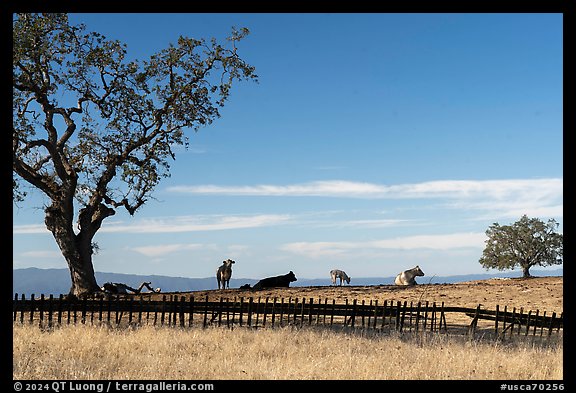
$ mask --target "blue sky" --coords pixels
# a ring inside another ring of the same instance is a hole
[[[133,218],[123,211],[105,221],[96,238],[101,250],[94,258],[95,271],[210,278],[224,259],[235,259],[234,278],[258,278],[294,271],[298,278],[327,278],[329,270],[340,267],[352,277],[390,276],[418,264],[428,277],[486,272],[478,262],[484,248],[485,230],[493,223],[512,224],[524,214],[547,221],[550,217],[563,224],[563,14],[384,14],[308,14],[224,13],[220,14],[71,14],[69,20],[127,44],[129,57],[143,60],[183,36],[223,40],[234,27],[247,27],[252,33],[238,45],[240,56],[256,68],[260,83],[237,82],[219,120],[195,133],[189,130],[190,149],[179,149],[169,178],[159,184],[154,196]],[[36,195],[13,209],[13,267],[67,268],[55,242],[43,225],[42,196]]]

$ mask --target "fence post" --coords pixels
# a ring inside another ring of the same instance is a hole
[[[332,310],[330,318],[330,326],[332,327],[333,325],[335,309],[335,299],[333,299],[332,302]]]
[[[446,318],[444,310],[444,302],[442,302],[441,305],[441,314],[440,325],[440,329],[442,326],[442,324],[443,322],[444,330],[447,334],[447,325]]]
[[[272,312],[271,325],[273,329],[274,327],[275,321],[276,305],[277,301],[277,297],[275,296],[273,299],[272,308]]]
[[[206,328],[207,324],[208,307],[209,295],[206,295],[205,299],[204,308],[204,313],[203,328]]]
[[[108,325],[110,325],[111,317],[111,309],[112,305],[111,296],[108,296],[106,300],[107,321]],[[68,322],[69,324],[70,316],[70,311],[68,308]]]
[[[409,317],[408,321],[409,325],[409,329],[410,333],[412,331],[412,327],[413,311],[413,301],[411,301],[410,304],[409,313]]]
[[[193,319],[194,311],[195,307],[194,296],[191,295],[190,297],[189,304],[189,314],[188,325],[190,328],[193,324]]]
[[[33,324],[33,317],[35,309],[35,294],[31,294],[30,301],[30,310],[29,323],[32,324]]]
[[[253,302],[253,298],[252,296],[249,298],[247,314],[247,324],[250,328],[251,324],[251,318]]]
[[[173,325],[175,316],[174,311],[174,303],[175,295],[170,295],[167,299],[166,307],[165,309],[167,320],[167,326],[170,327]]]
[[[283,297],[279,300],[281,300],[280,307],[280,317],[279,326],[281,327],[283,326],[283,322],[284,306],[284,297]]]
[[[218,311],[218,325],[220,328],[221,324],[222,317],[223,303],[223,299],[221,295],[219,301],[218,306],[219,310]]]
[[[416,319],[415,323],[416,325],[415,329],[417,333],[419,330],[420,317],[421,307],[421,303],[420,300],[417,304],[416,315]]]
[[[255,306],[256,310],[255,312],[256,316],[256,320],[254,324],[254,327],[258,327],[259,316],[261,305],[261,296],[259,296],[258,299],[258,301]]]
[[[480,304],[479,304],[476,309],[474,317],[468,328],[468,335],[470,335],[474,336],[477,324],[479,318],[480,310]]]
[[[172,322],[172,326],[176,326],[177,324],[177,319],[179,316],[179,300],[178,295],[174,294],[172,298],[171,303]]]
[[[118,298],[115,303],[115,305],[116,325],[119,326],[121,322],[123,315],[123,311],[120,306],[123,299]]]
[[[546,312],[545,310],[542,317],[542,321],[540,331],[540,336],[541,338],[543,333],[546,317]]]
[[[153,306],[154,313],[153,326],[156,326],[158,317],[158,304],[159,302],[161,306],[161,300],[155,300]],[[148,316],[147,314],[147,318],[148,320]]]
[[[530,323],[531,319],[531,314],[532,310],[529,310],[528,314],[527,315],[526,328],[525,332],[525,336],[527,336],[529,332]]]
[[[293,297],[289,296],[287,305],[286,306],[286,324],[289,325],[291,324],[292,313],[295,312],[295,309],[293,309],[292,302],[292,298]]]
[[[261,316],[262,321],[260,326],[265,327],[267,312],[267,303],[268,305],[269,296],[266,296],[266,297],[263,302],[260,296],[258,300],[257,313],[258,315],[257,320],[256,327],[258,327],[258,322]]]
[[[16,322],[17,316],[17,312],[19,304],[18,299],[18,295],[19,294],[15,293],[13,304],[13,322]]]
[[[552,332],[553,328],[553,324],[556,317],[556,313],[554,312],[553,312],[551,317],[549,325],[548,336],[550,336]]]
[[[57,321],[58,325],[61,325],[62,315],[64,299],[64,295],[62,294],[59,295],[58,310],[57,309],[58,314]]]
[[[433,302],[432,310],[432,314],[430,330],[432,333],[435,329],[436,321],[437,320],[436,313],[436,304],[437,303]]]
[[[83,296],[82,297],[82,302],[81,319],[81,323],[84,324],[86,323],[87,307],[87,296],[85,295]]]
[[[21,302],[22,306],[20,310],[20,323],[23,324],[24,322],[24,310],[25,298],[25,294],[21,294]]]
[[[407,306],[407,302],[406,299],[403,303],[401,315],[400,322],[400,331],[401,333],[404,327],[404,325],[406,310]]]
[[[240,303],[239,320],[239,324],[241,328],[243,324],[243,309],[244,299],[243,295],[240,299]]]
[[[226,297],[225,300],[226,318],[226,325],[229,329],[230,325],[230,301],[229,297]]]
[[[309,313],[308,318],[309,326],[313,325],[312,324],[312,317],[314,301],[312,297],[309,300]]]
[[[73,303],[74,301],[72,297],[68,296],[66,300],[67,308],[67,324],[70,325],[71,317],[72,313]],[[74,321],[75,323],[75,320]]]
[[[533,328],[533,336],[537,335],[536,334],[537,325],[538,325],[539,310],[537,309],[536,311],[534,327]]]
[[[133,309],[133,305],[134,299],[135,298],[131,297],[129,302],[128,319],[128,324],[131,325],[132,323],[133,314],[132,316]]]
[[[94,319],[95,309],[94,303],[95,305],[95,300],[91,300],[90,305],[90,323],[93,327],[94,323]]]
[[[495,316],[495,336],[498,337],[498,331],[499,313],[499,305],[496,305]]]
[[[78,317],[76,309],[77,309],[78,299],[77,297],[70,297],[69,295],[68,300],[68,324],[70,324],[70,313],[72,313],[72,316],[75,326],[78,321]]]
[[[231,325],[234,326],[235,320],[236,308],[237,300],[237,296],[234,296],[234,298],[232,306],[232,312]]]
[[[50,294],[48,301],[48,327],[52,327],[53,323],[53,315],[52,317],[53,309],[53,294]]]
[[[376,330],[377,322],[377,317],[378,305],[378,301],[376,298],[374,305],[374,310],[373,319],[374,317],[373,325],[373,329]]]
[[[514,328],[515,321],[516,315],[516,307],[513,307],[513,310],[511,319],[511,323],[509,327],[510,329],[510,337],[512,337]]]
[[[142,295],[140,295],[138,303],[138,323],[137,321],[138,326],[141,326],[142,324],[142,311],[144,304],[144,299]]]
[[[267,309],[269,300],[269,296],[266,296],[265,302],[264,305],[264,311],[263,316],[262,327],[265,327],[266,325],[267,313]]]
[[[355,320],[357,309],[357,299],[354,299],[353,302],[353,304],[351,316],[351,327],[354,328],[355,326]]]
[[[179,307],[179,311],[180,327],[182,327],[182,329],[185,325],[185,304],[186,304],[185,300],[185,296],[181,296],[180,299]]]
[[[387,309],[387,300],[385,300],[383,306],[382,312],[382,316],[381,329],[383,330],[385,326],[386,317]]]
[[[44,314],[44,300],[45,302],[44,294],[41,294],[38,307],[39,311],[39,325],[41,328],[43,324]]]

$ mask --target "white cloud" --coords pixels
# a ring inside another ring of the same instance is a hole
[[[170,186],[167,191],[176,193],[214,195],[263,196],[311,196],[326,197],[407,199],[412,198],[454,198],[458,199],[488,197],[495,199],[503,199],[513,195],[528,195],[539,198],[562,195],[563,183],[562,179],[553,178],[549,179],[521,179],[476,181],[472,180],[442,180],[410,184],[388,185],[340,180],[320,181],[288,185],[223,186],[211,185],[187,186]]]
[[[535,217],[550,218],[561,218],[563,214],[563,182],[561,178],[539,179],[486,180],[482,181],[458,180],[433,181],[413,184],[386,185],[370,183],[343,181],[322,181],[289,185],[264,185],[229,187],[212,185],[198,186],[182,186],[168,188],[173,192],[197,194],[263,196],[303,196],[390,199],[438,199],[438,209],[443,208],[477,212],[476,219],[485,220],[495,220],[499,218],[519,219],[523,214]],[[206,215],[140,218],[133,221],[107,221],[101,228],[100,233],[177,233],[203,231],[213,231],[274,226],[288,224],[297,224],[320,227],[344,227],[381,228],[399,225],[415,220],[389,219],[370,219],[334,220],[330,218],[318,220],[334,212],[321,212],[319,216],[303,213],[299,215],[278,214],[230,215]],[[49,234],[45,226],[39,225],[17,225],[13,227],[13,234]]]
[[[185,250],[214,249],[214,245],[198,244],[164,244],[162,245],[154,245],[138,247],[133,247],[129,249],[146,256],[151,257],[156,257],[163,256],[177,252]]]
[[[283,224],[289,222],[292,218],[290,215],[282,214],[263,214],[259,215],[240,215],[234,216],[212,215],[159,217],[138,219],[132,222],[128,223],[121,221],[111,221],[107,222],[100,228],[100,233],[179,233],[184,232],[209,231],[262,227]],[[17,225],[13,227],[13,234],[49,234],[44,225]]]
[[[213,185],[187,186],[176,186],[168,188],[170,192],[190,194],[211,195],[298,197],[330,197],[376,199],[445,199],[444,207],[467,210],[486,211],[482,218],[507,217],[520,217],[524,214],[536,217],[562,217],[563,179],[559,178],[537,179],[479,180],[443,180],[409,184],[388,185],[338,180],[330,181],[320,181],[288,185],[221,186]]]
[[[13,226],[13,234],[48,234],[50,233],[44,224],[32,224],[30,225],[19,225]]]
[[[101,232],[145,233],[168,233],[221,230],[261,227],[281,224],[289,221],[291,217],[288,215],[257,215],[223,216],[219,215],[207,216],[185,216],[165,217],[141,219],[132,224],[126,224],[121,222],[117,222],[112,225],[102,227]]]
[[[390,219],[365,219],[363,220],[333,221],[324,222],[315,224],[315,226],[322,227],[349,228],[384,228],[396,226],[409,223],[412,224],[415,222],[412,220]]]
[[[486,237],[485,233],[460,233],[441,235],[422,235],[402,237],[371,241],[349,242],[300,242],[288,243],[281,246],[281,250],[313,258],[321,258],[329,256],[343,255],[350,252],[352,254],[360,250],[364,251],[373,249],[407,250],[422,249],[445,250],[468,248],[483,248]]]
[[[32,258],[43,258],[41,259],[50,258],[55,258],[62,259],[62,254],[60,251],[54,250],[39,250],[37,251],[26,251],[19,254],[21,257]]]

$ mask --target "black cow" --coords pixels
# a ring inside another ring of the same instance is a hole
[[[297,281],[297,279],[291,270],[288,274],[272,277],[265,278],[261,280],[254,285],[252,289],[259,290],[267,288],[284,287],[289,287],[291,282]]]

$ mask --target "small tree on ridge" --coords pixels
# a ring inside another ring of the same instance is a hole
[[[517,266],[521,267],[525,278],[530,277],[529,269],[534,265],[544,266],[563,264],[563,235],[555,232],[559,224],[552,218],[546,223],[536,218],[529,218],[524,214],[520,220],[510,225],[501,226],[497,223],[492,224],[486,232],[488,238],[485,242],[486,246],[479,261],[482,266],[487,269],[491,268],[500,270],[513,269]]]

